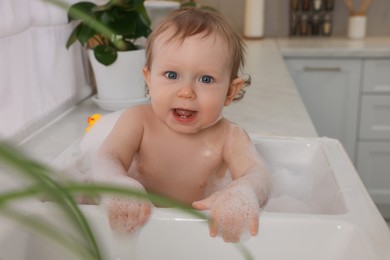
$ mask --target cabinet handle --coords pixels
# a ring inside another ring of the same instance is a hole
[[[341,68],[339,67],[304,67],[304,71],[319,71],[336,72],[340,72],[341,70]]]

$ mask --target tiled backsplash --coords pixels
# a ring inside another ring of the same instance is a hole
[[[290,0],[266,0],[265,15],[265,36],[288,36],[289,2]],[[367,36],[390,36],[390,16],[388,15],[390,12],[390,0],[374,0],[368,13]],[[230,18],[233,23],[240,32],[243,32],[244,10],[245,0],[198,0],[199,3],[212,6],[218,9],[225,15]],[[347,30],[347,26],[348,12],[342,0],[335,0],[335,9],[333,13],[334,26],[332,36],[346,36]],[[359,0],[355,0],[356,4],[358,4]]]

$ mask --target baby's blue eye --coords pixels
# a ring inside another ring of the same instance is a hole
[[[213,77],[206,75],[201,77],[201,82],[204,83],[212,83],[213,81]]]
[[[165,75],[168,79],[177,79],[177,73],[176,72],[168,71],[170,72],[166,72]]]

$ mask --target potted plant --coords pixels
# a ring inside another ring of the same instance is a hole
[[[144,0],[110,0],[104,4],[98,5],[92,2],[79,2],[71,5],[68,11],[69,22],[76,21],[77,25],[69,36],[66,46],[69,47],[77,41],[83,46],[90,50],[88,52],[96,81],[98,95],[92,99],[102,108],[108,110],[115,110],[123,108],[130,105],[146,101],[145,94],[145,84],[141,72],[144,61],[144,51],[142,46],[137,45],[137,40],[143,38],[147,38],[151,31],[150,27],[150,20],[144,5]]]
[[[180,3],[181,8],[191,7],[196,8],[204,9],[217,12],[216,11],[218,10],[211,6],[208,6],[202,5],[196,2],[196,0],[175,0]]]

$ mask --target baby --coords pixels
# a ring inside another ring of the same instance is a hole
[[[263,161],[245,131],[235,124],[222,117],[223,107],[242,97],[246,82],[237,75],[244,62],[243,42],[226,19],[217,13],[196,9],[179,9],[162,21],[149,37],[146,46],[146,62],[143,73],[150,95],[151,103],[130,108],[121,115],[113,129],[100,148],[93,164],[92,172],[97,180],[156,193],[185,203],[199,210],[210,210],[210,235],[214,237],[219,234],[228,242],[239,241],[242,233],[248,231],[252,236],[258,233],[259,210],[266,202],[270,193],[269,176]],[[151,213],[151,202],[122,197],[105,196],[101,200],[108,210],[111,228],[123,232],[130,232],[146,223]],[[231,174],[232,182],[211,195],[207,193],[212,187],[214,179],[222,178],[227,174]]]

